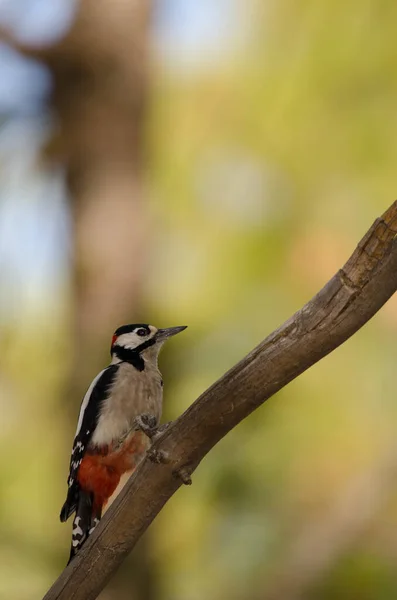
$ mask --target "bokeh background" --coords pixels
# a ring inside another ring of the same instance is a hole
[[[165,380],[165,421],[177,417],[205,388],[311,297],[341,266],[369,225],[396,197],[397,82],[396,3],[386,0],[157,0],[0,0],[0,410],[0,599],[29,600],[42,597],[67,561],[71,527],[57,520],[65,494],[70,449],[81,398],[93,376],[107,361],[111,332],[123,322],[150,322],[162,327],[188,323],[189,329],[165,349],[160,360]],[[286,388],[228,435],[198,467],[192,487],[178,490],[101,596],[101,600],[329,600],[387,600],[397,598],[397,417],[396,396],[397,304],[393,299],[353,338]]]

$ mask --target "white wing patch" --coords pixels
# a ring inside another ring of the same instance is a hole
[[[69,488],[73,486],[75,481],[77,472],[83,458],[86,446],[81,439],[76,439],[79,438],[86,439],[90,432],[88,429],[86,434],[82,436],[80,434],[85,412],[89,403],[94,388],[98,381],[105,371],[107,369],[104,369],[94,378],[87,391],[84,397],[81,405],[75,437],[75,442],[71,453],[70,470],[68,480],[68,484]]]
[[[84,413],[88,404],[91,394],[96,384],[101,376],[102,376],[106,369],[104,369],[94,378],[87,391],[83,399],[80,410],[76,431],[75,436],[76,438],[80,431],[81,427],[83,421]]]

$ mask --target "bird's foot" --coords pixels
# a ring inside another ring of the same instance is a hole
[[[145,433],[151,440],[153,442],[167,429],[171,422],[167,423],[157,426],[157,419],[153,415],[147,414],[142,414],[135,418],[135,428]]]
[[[157,418],[153,415],[147,414],[143,414],[137,416],[134,421],[135,429],[139,430],[143,432],[151,439],[156,433],[158,428],[157,425]]]

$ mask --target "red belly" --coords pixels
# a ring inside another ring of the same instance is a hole
[[[78,481],[83,490],[93,493],[94,497],[94,508],[99,509],[103,506],[115,490],[119,483],[121,475],[127,471],[132,471],[140,461],[148,446],[148,438],[141,432],[135,432],[126,441],[120,449],[114,450],[108,447],[95,449],[95,452],[87,451],[80,465],[78,473]]]

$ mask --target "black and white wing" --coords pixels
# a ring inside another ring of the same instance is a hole
[[[111,365],[99,373],[92,382],[85,395],[81,405],[78,422],[71,455],[68,482],[68,492],[67,497],[60,514],[60,520],[63,522],[67,520],[76,509],[78,500],[79,488],[77,477],[80,465],[97,424],[99,417],[101,405],[108,395],[109,390],[114,380],[118,369],[118,365]]]

